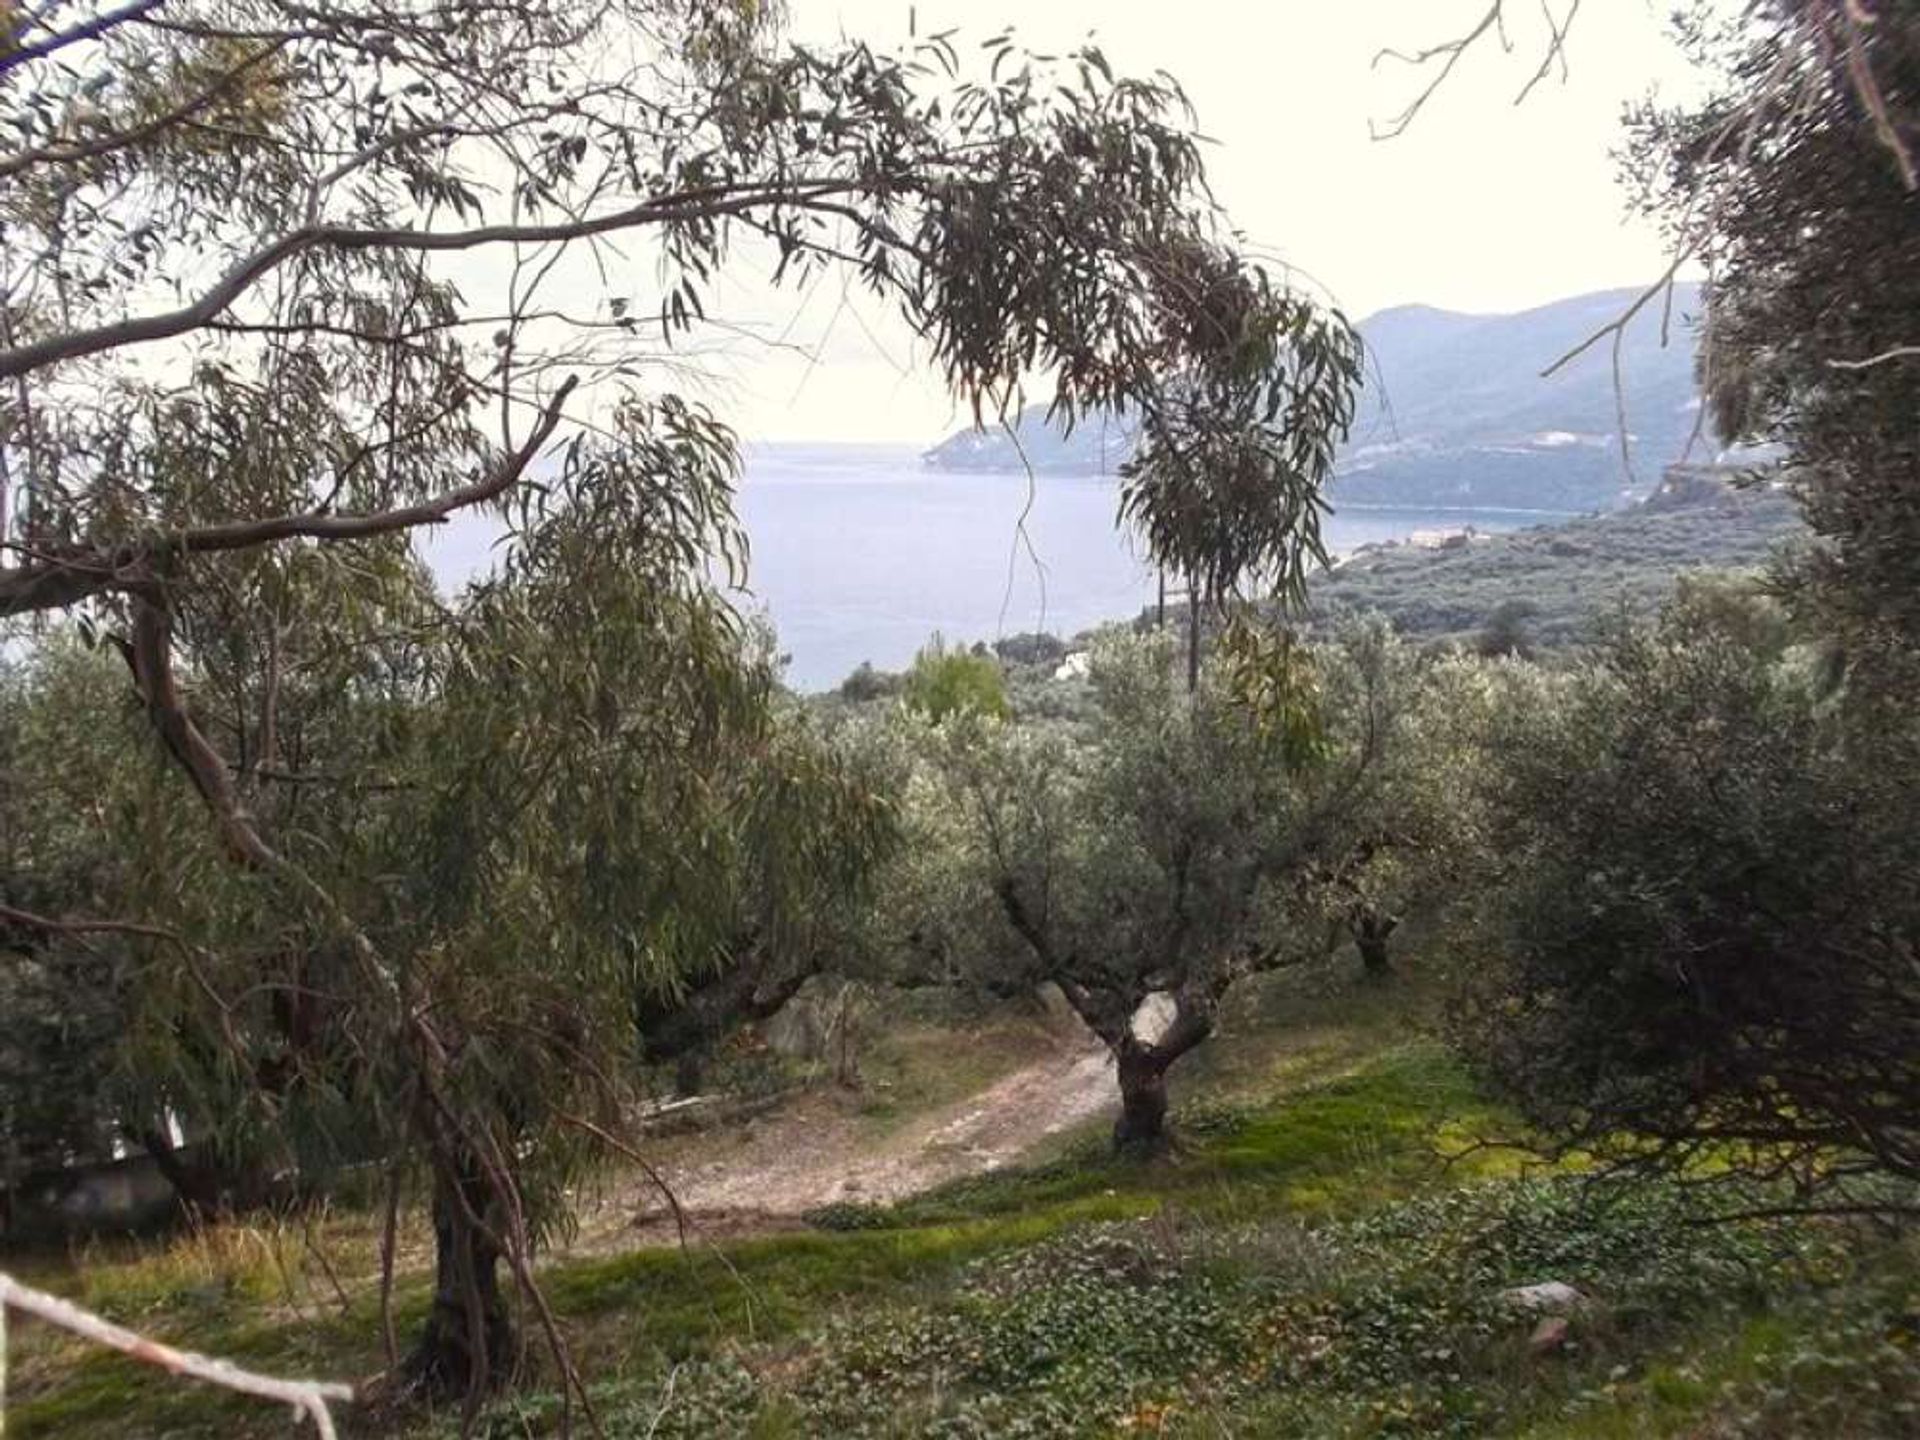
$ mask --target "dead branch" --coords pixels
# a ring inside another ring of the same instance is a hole
[[[1832,369],[1844,371],[1860,371],[1874,368],[1900,359],[1920,357],[1920,345],[1901,345],[1863,359],[1852,360],[1842,359],[1829,359],[1826,363]]]
[[[1453,38],[1410,53],[1394,48],[1383,48],[1372,61],[1376,70],[1384,61],[1393,60],[1418,72],[1430,72],[1426,83],[1403,109],[1383,123],[1370,124],[1370,133],[1375,140],[1389,140],[1406,133],[1435,94],[1446,84],[1463,58],[1490,35],[1496,38],[1502,50],[1510,54],[1515,47],[1507,29],[1507,0],[1493,0],[1475,25]],[[1557,67],[1564,79],[1568,71],[1566,52],[1567,38],[1580,13],[1584,0],[1570,0],[1564,14],[1556,14],[1550,0],[1539,0],[1548,34],[1538,66],[1516,96],[1514,104],[1522,104]]]
[[[1682,267],[1693,254],[1689,249],[1674,257],[1665,272],[1649,286],[1621,313],[1550,364],[1541,373],[1541,378],[1550,378],[1604,339],[1619,339],[1634,319],[1655,299],[1669,294]]]
[[[336,1383],[279,1379],[244,1370],[228,1361],[173,1348],[105,1320],[55,1296],[23,1285],[4,1272],[0,1272],[0,1354],[4,1353],[4,1312],[11,1308],[176,1375],[184,1375],[240,1393],[280,1403],[313,1421],[321,1440],[334,1440],[337,1435],[328,1406],[329,1401],[348,1403],[354,1399],[352,1387]]]

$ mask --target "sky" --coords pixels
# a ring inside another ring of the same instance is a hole
[[[1416,303],[1476,312],[1509,312],[1585,291],[1650,283],[1665,267],[1658,234],[1629,216],[1614,157],[1624,105],[1652,94],[1686,95],[1689,75],[1665,34],[1661,0],[1586,0],[1569,37],[1567,78],[1556,72],[1516,108],[1515,97],[1538,66],[1548,34],[1538,4],[1515,2],[1511,54],[1488,42],[1466,57],[1403,136],[1375,141],[1369,123],[1390,120],[1425,84],[1420,72],[1374,57],[1387,46],[1414,51],[1470,30],[1489,0],[917,0],[788,0],[794,39],[821,42],[848,35],[888,49],[909,36],[954,28],[962,45],[1010,27],[1030,49],[1060,49],[1093,38],[1119,72],[1171,71],[1185,87],[1213,144],[1208,161],[1217,196],[1248,239],[1299,271],[1356,320],[1389,306]],[[832,286],[805,296],[765,293],[742,282],[728,313],[780,346],[744,344],[715,367],[715,397],[748,440],[850,440],[930,445],[963,419],[895,321]],[[1571,0],[1547,0],[1560,13]]]

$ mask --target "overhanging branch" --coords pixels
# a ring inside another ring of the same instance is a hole
[[[561,384],[522,445],[477,479],[419,503],[366,514],[332,514],[315,511],[199,527],[111,546],[79,548],[64,552],[39,551],[32,563],[0,570],[0,617],[61,609],[97,594],[150,587],[168,563],[180,557],[256,548],[291,539],[309,539],[327,543],[363,539],[445,521],[453,513],[493,499],[510,488],[553,435],[577,381],[571,377]]]
[[[297,255],[316,250],[351,252],[381,250],[422,253],[457,252],[503,244],[537,244],[578,240],[656,224],[724,218],[767,207],[828,208],[845,215],[845,208],[826,205],[829,197],[874,189],[878,181],[821,179],[744,188],[723,185],[690,189],[597,216],[543,224],[499,224],[454,231],[437,231],[403,227],[357,227],[327,224],[305,226],[273,240],[240,259],[198,299],[175,310],[128,319],[108,325],[62,332],[0,351],[0,379],[25,375],[50,365],[124,347],[182,336],[215,320],[264,277]]]

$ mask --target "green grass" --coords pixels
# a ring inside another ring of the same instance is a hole
[[[1053,1161],[958,1182],[892,1207],[834,1206],[821,1230],[683,1251],[656,1250],[548,1265],[543,1277],[611,1436],[840,1436],[1305,1435],[1920,1435],[1913,1328],[1920,1263],[1911,1246],[1822,1225],[1691,1226],[1680,1196],[1639,1188],[1595,1207],[1582,1177],[1519,1178],[1490,1151],[1448,1166],[1448,1149],[1503,1120],[1436,1045],[1417,1037],[1419,987],[1382,991],[1285,983],[1241,998],[1221,1039],[1175,1076],[1181,1149],[1171,1161],[1143,1166],[1112,1161],[1096,1132],[1074,1137]],[[62,1276],[72,1292],[173,1340],[276,1371],[362,1377],[382,1366],[375,1310],[363,1284],[343,1311],[285,1235],[207,1237],[188,1246],[93,1249]],[[9,1436],[285,1435],[285,1417],[39,1335],[20,1345]],[[1597,1298],[1565,1355],[1530,1356],[1526,1321],[1496,1302],[1503,1286],[1562,1278]],[[956,1059],[953,1036],[912,1035],[887,1063],[912,1103],[938,1103],[956,1080],[922,1074]],[[488,1421],[499,1439],[553,1433],[558,1405],[537,1374]],[[343,1215],[328,1234],[348,1273],[364,1277],[370,1235]],[[426,1303],[418,1267],[399,1286],[402,1336]],[[452,1433],[450,1419],[415,1416],[407,1434]],[[964,1083],[978,1087],[1004,1066],[988,1057]]]

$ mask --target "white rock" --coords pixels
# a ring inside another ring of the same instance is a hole
[[[1515,1308],[1534,1313],[1554,1314],[1577,1310],[1586,1304],[1586,1297],[1574,1287],[1558,1280],[1512,1288],[1501,1293],[1501,1300]]]

